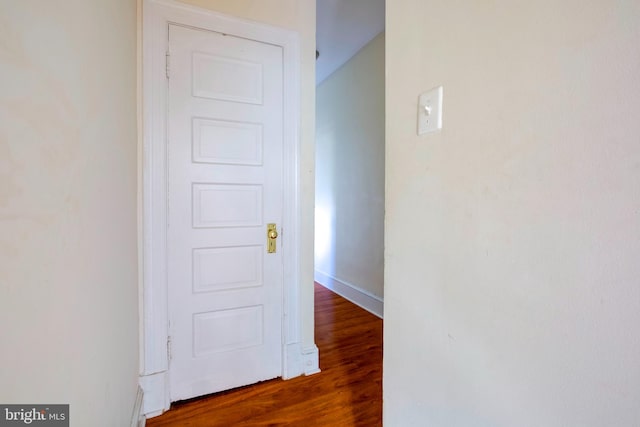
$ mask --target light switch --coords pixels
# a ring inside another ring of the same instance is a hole
[[[440,86],[427,92],[422,93],[419,97],[418,104],[418,135],[429,133],[442,129],[442,109],[443,87]]]

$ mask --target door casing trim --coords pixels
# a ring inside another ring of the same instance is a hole
[[[286,379],[312,372],[304,366],[308,356],[301,346],[299,297],[301,280],[299,264],[300,242],[300,52],[299,36],[296,32],[234,17],[170,0],[143,0],[142,20],[142,225],[141,248],[142,293],[140,363],[140,384],[144,391],[144,412],[147,417],[155,416],[169,409],[170,399],[168,376],[170,347],[168,302],[167,259],[167,127],[168,84],[166,76],[166,55],[168,51],[168,33],[169,23],[209,30],[280,46],[283,50],[284,110],[283,137],[284,150],[283,161],[283,184],[284,192],[281,242],[284,270],[282,328],[282,377]]]

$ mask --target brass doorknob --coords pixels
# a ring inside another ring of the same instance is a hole
[[[277,227],[275,223],[270,223],[268,224],[267,225],[267,252],[270,253],[275,253],[277,249],[276,246],[276,239],[278,236]]]

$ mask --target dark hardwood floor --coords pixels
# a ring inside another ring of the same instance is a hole
[[[172,426],[275,426],[286,425],[306,427],[311,426],[355,426],[372,427],[382,425],[382,320],[317,284],[315,288],[315,339],[320,351],[320,367],[323,372],[309,376],[304,376],[285,381],[278,379],[211,395],[188,401],[173,404],[171,410],[161,416],[146,421],[148,427]]]

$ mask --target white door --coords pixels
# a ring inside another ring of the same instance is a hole
[[[283,274],[282,251],[278,242],[276,253],[267,253],[267,223],[275,223],[280,231],[283,205],[283,56],[281,47],[209,31],[170,25],[169,32],[170,56],[168,142],[168,267],[171,359],[170,364],[170,385],[172,402],[278,377],[282,372],[282,300]]]

